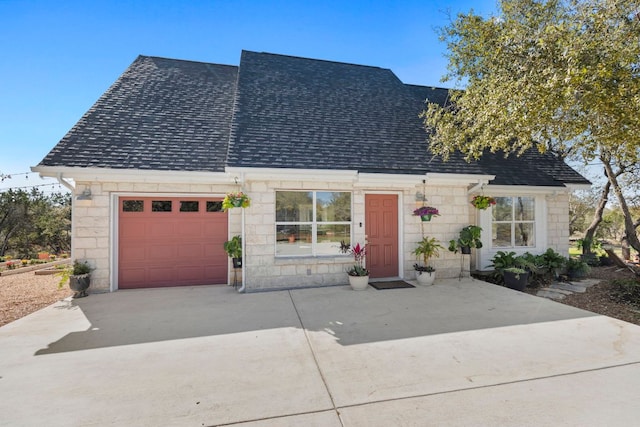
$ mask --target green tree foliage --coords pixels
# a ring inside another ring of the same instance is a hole
[[[618,159],[637,161],[640,142],[640,84],[640,21],[634,17],[639,4],[630,0],[594,0],[566,1],[502,0],[500,4],[502,14],[497,18],[484,19],[472,13],[461,15],[442,31],[441,37],[447,44],[449,55],[449,71],[444,80],[467,81],[466,91],[452,92],[450,105],[443,108],[431,103],[424,115],[427,126],[436,130],[432,140],[431,150],[446,157],[456,149],[470,158],[478,158],[485,150],[511,152],[521,152],[535,146],[542,152],[552,149],[559,152],[578,151],[587,160],[598,157],[601,147],[617,152]]]
[[[449,66],[444,81],[453,81],[467,85],[465,91],[452,91],[449,104],[443,106],[429,104],[422,117],[431,137],[431,151],[446,158],[455,151],[463,153],[468,160],[479,158],[485,151],[519,154],[530,149],[580,157],[586,161],[597,159],[603,163],[606,175],[625,215],[625,229],[633,246],[640,247],[618,178],[640,159],[640,23],[637,0],[502,0],[499,4],[500,16],[486,19],[473,13],[461,14],[442,30],[441,38],[448,46]]]
[[[10,253],[13,257],[32,258],[40,251],[47,251],[53,253],[58,253],[70,250],[71,206],[71,198],[69,194],[54,193],[47,195],[35,188],[29,192],[22,190],[10,190],[0,193],[0,257]]]

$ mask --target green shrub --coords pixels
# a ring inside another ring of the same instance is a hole
[[[610,294],[611,299],[616,302],[629,304],[640,310],[640,281],[635,279],[616,279],[611,282],[612,287]]]
[[[546,270],[550,275],[555,276],[558,269],[560,269],[564,266],[567,261],[567,258],[554,251],[552,248],[548,248],[540,257],[540,267]]]

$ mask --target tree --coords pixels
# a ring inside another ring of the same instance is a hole
[[[70,250],[71,206],[71,198],[70,194],[55,193],[47,195],[34,188],[29,192],[19,189],[0,193],[0,256],[4,256],[8,252],[14,256],[25,258],[33,258],[38,251],[43,250],[58,253]]]
[[[531,149],[582,158],[586,162],[597,159],[603,163],[607,178],[625,217],[625,231],[632,247],[640,251],[640,244],[618,177],[640,160],[640,85],[640,20],[637,16],[638,6],[636,0],[502,0],[499,4],[501,16],[485,19],[472,13],[461,14],[441,31],[441,39],[447,43],[449,60],[448,73],[443,80],[466,83],[465,91],[452,91],[448,105],[429,104],[423,115],[425,125],[431,136],[431,151],[447,159],[452,152],[461,151],[468,160],[479,158],[486,151],[517,155]]]

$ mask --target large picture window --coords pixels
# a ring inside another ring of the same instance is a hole
[[[535,197],[496,197],[496,204],[492,208],[492,247],[499,248],[530,247],[535,246]]]
[[[351,240],[351,192],[303,191],[276,191],[276,256],[308,256],[339,255],[340,241],[350,244]]]

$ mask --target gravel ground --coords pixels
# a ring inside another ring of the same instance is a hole
[[[72,295],[72,291],[66,285],[62,289],[58,288],[59,278],[54,275],[36,275],[32,272],[4,276],[0,276],[0,326],[4,325]],[[591,269],[588,277],[602,279],[601,283],[588,288],[587,292],[581,294],[575,293],[558,302],[640,325],[640,311],[634,310],[631,306],[614,302],[609,296],[611,288],[610,280],[621,278],[634,278],[633,274],[626,270],[621,270],[615,267],[599,267]],[[538,290],[529,288],[527,292],[534,293]]]
[[[55,275],[36,275],[32,271],[23,273],[15,274],[4,276],[0,276],[0,326],[4,325],[72,295],[73,293],[67,285],[58,290],[59,277]]]

